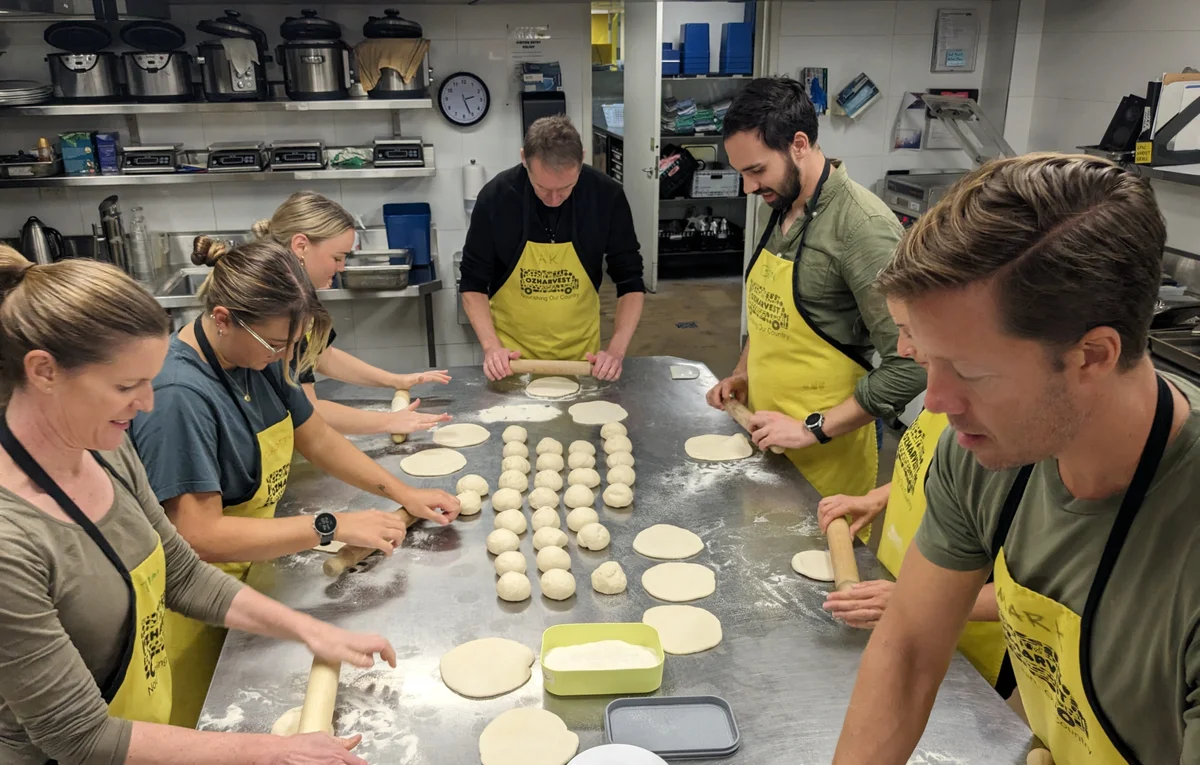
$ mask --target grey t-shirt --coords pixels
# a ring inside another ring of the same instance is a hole
[[[1092,673],[1099,701],[1121,737],[1143,763],[1200,763],[1200,536],[1200,389],[1179,378],[1165,375],[1191,402],[1190,417],[1166,450],[1143,505],[1139,510],[1106,588],[1094,625]],[[1075,499],[1062,482],[1054,459],[1036,464],[1003,546],[1008,569],[1018,583],[1058,602],[1080,615],[1124,492],[1103,500]],[[958,445],[952,428],[944,431],[925,487],[929,506],[915,539],[922,554],[936,565],[955,570],[980,570],[992,566],[991,543],[1003,504],[1018,471],[989,472],[969,452]]]
[[[303,425],[314,411],[302,388],[283,379],[283,362],[275,362],[261,372],[247,369],[232,369],[233,390],[249,393],[251,402],[234,399],[199,353],[176,336],[172,338],[165,365],[154,381],[154,410],[137,415],[130,431],[159,502],[185,494],[220,492],[226,505],[241,503],[256,492],[256,434],[284,419],[290,412],[294,428]],[[250,427],[238,408],[243,407],[250,420]],[[276,388],[284,393],[282,401]]]

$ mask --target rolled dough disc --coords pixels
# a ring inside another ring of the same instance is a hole
[[[658,631],[663,649],[667,653],[678,655],[692,654],[713,648],[722,641],[722,628],[718,618],[705,609],[684,605],[650,607],[643,615],[643,622],[653,627]]]
[[[628,413],[624,408],[617,404],[605,401],[593,401],[574,404],[567,410],[575,423],[585,425],[603,425],[624,420],[628,417]]]
[[[555,376],[534,379],[526,386],[526,393],[531,396],[545,398],[561,398],[575,393],[581,388],[577,381],[564,377]]]
[[[633,543],[634,551],[647,557],[663,560],[680,560],[691,557],[704,550],[705,546],[703,541],[699,536],[688,530],[668,524],[658,524],[649,527],[638,533]]]
[[[824,550],[807,550],[796,554],[792,559],[791,564],[794,571],[808,578],[824,582],[833,582],[835,579],[831,557],[829,552]]]
[[[470,423],[454,424],[438,428],[433,434],[433,442],[442,446],[454,448],[469,447],[485,442],[490,437],[490,432],[485,428],[479,425]]]
[[[743,434],[736,434],[732,436],[713,434],[706,434],[687,439],[684,446],[686,454],[693,459],[701,461],[730,461],[743,459],[749,457],[753,452],[750,442]]]
[[[523,707],[504,712],[489,723],[480,736],[479,745],[482,765],[566,765],[578,751],[579,739],[557,715],[537,707]]]
[[[698,564],[671,562],[654,566],[644,572],[642,578],[642,584],[647,593],[660,600],[671,602],[687,602],[707,597],[715,592],[715,575],[712,570]]]
[[[438,476],[452,474],[464,468],[467,462],[466,458],[458,452],[448,448],[434,448],[420,451],[401,460],[400,467],[406,473],[413,476]]]
[[[392,412],[400,411],[407,408],[411,402],[411,396],[408,390],[397,389],[392,400],[391,409]],[[407,434],[393,434],[392,439],[394,443],[399,444],[404,442],[407,438]]]
[[[469,698],[487,698],[505,694],[521,687],[531,678],[531,667],[535,658],[533,651],[521,644],[511,640],[499,638],[484,638],[462,644],[445,654],[441,659],[440,668],[442,680],[453,691]]]
[[[276,720],[271,729],[272,734],[278,736],[288,736],[297,735],[300,720],[303,707],[299,706],[288,710]],[[325,732],[330,735],[333,735],[332,725]]]

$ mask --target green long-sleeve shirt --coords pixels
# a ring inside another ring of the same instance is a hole
[[[882,363],[858,381],[854,397],[867,412],[892,422],[926,386],[926,374],[916,363],[897,354],[898,330],[887,309],[885,299],[873,288],[877,275],[892,256],[903,231],[895,215],[877,196],[849,178],[840,160],[833,160],[833,168],[819,196],[802,255],[798,260],[800,302],[815,324],[830,337],[845,345],[869,363],[873,351],[879,351]],[[776,255],[796,262],[798,244],[805,224],[801,218],[785,233],[776,226],[765,247]]]

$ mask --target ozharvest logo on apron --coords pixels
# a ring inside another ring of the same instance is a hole
[[[747,297],[747,310],[749,318],[756,330],[780,337],[785,337],[791,323],[783,295],[771,290],[761,282],[756,281],[748,284]],[[764,262],[762,269],[764,273],[764,279],[770,282],[774,282],[775,269],[770,267]]]
[[[519,286],[522,293],[535,300],[558,300],[567,298],[580,289],[580,280],[571,270],[564,268],[550,270],[537,268],[519,267]]]

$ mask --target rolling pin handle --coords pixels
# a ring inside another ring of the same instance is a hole
[[[846,519],[842,517],[831,521],[826,531],[834,573],[835,583],[835,589],[840,592],[847,591],[860,581],[859,575],[853,549],[853,540]]]

